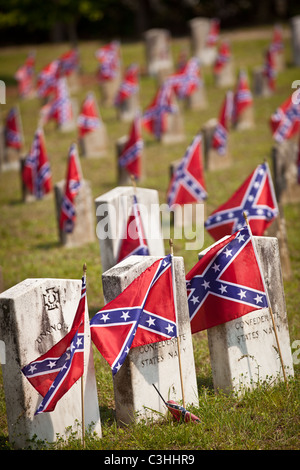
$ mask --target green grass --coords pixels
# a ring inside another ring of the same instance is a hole
[[[94,355],[103,435],[102,440],[87,436],[86,449],[170,449],[299,449],[299,365],[294,364],[296,376],[290,383],[288,391],[284,383],[274,386],[263,384],[242,398],[232,395],[214,394],[213,389],[206,331],[193,336],[194,353],[199,395],[199,408],[192,410],[202,419],[200,424],[178,424],[167,418],[154,423],[135,423],[120,429],[115,424],[112,377],[109,366],[95,349]],[[80,278],[83,262],[88,265],[88,300],[90,317],[104,305],[101,278],[102,272],[98,241],[76,248],[65,248],[59,245],[53,194],[41,201],[23,205],[21,198],[21,186],[18,173],[12,171],[0,174],[0,264],[3,270],[4,286],[5,290],[29,277]],[[287,38],[285,45],[288,68],[278,76],[276,94],[269,98],[255,98],[256,129],[240,132],[230,131],[230,147],[234,163],[231,169],[215,172],[206,172],[205,178],[209,197],[207,201],[207,215],[228,198],[255,167],[266,158],[271,166],[270,155],[272,139],[268,123],[271,114],[290,93],[292,81],[299,78],[299,70],[290,65],[290,43]],[[183,109],[186,137],[183,143],[165,146],[159,144],[148,134],[144,134],[147,178],[142,186],[158,189],[160,203],[164,203],[168,183],[170,162],[182,157],[188,145],[207,119],[217,116],[224,96],[224,90],[214,89],[211,68],[205,68],[204,72],[209,108],[203,111],[192,111]],[[300,338],[299,310],[300,298],[300,208],[298,203],[284,207],[293,279],[284,283],[291,343]],[[91,182],[94,198],[116,186],[115,154],[115,140],[129,131],[129,124],[117,121],[114,109],[101,108],[100,112],[107,126],[110,142],[107,158],[81,161],[84,177]],[[32,47],[0,48],[0,78],[7,83],[7,104],[2,106],[2,119],[11,106],[18,101],[17,91],[13,77],[17,67],[21,64]],[[49,154],[54,183],[64,178],[69,145],[76,139],[76,133],[60,134],[50,123],[45,129],[46,143]],[[250,80],[252,67],[262,64],[262,51],[270,40],[258,37],[250,41],[231,39],[235,62],[247,68]],[[100,42],[84,42],[79,45],[82,62],[82,79],[86,85],[77,95],[80,104],[88,90],[93,90],[99,100],[101,95],[95,79],[96,63],[94,53]],[[37,115],[40,105],[39,99],[19,102],[25,138],[25,151],[29,150],[37,123]],[[37,71],[69,47],[65,45],[41,45],[36,47]],[[143,43],[122,44],[122,58],[124,67],[134,61],[145,66]],[[1,372],[0,373],[0,448],[9,449],[4,395]],[[184,257],[185,268],[187,273],[197,260],[197,252],[185,250],[185,240],[174,240],[174,254]],[[155,80],[142,75],[140,81],[142,110],[150,103],[156,88]],[[54,447],[72,449],[81,448],[72,431],[67,442],[60,440]],[[188,47],[188,38],[175,39],[172,44],[174,59],[177,59],[181,47]],[[204,247],[209,246],[214,240],[205,232]],[[166,252],[170,248],[165,240]]]

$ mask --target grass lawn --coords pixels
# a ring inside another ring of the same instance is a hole
[[[214,393],[213,389],[206,331],[193,336],[196,371],[199,395],[199,408],[191,410],[202,419],[200,424],[178,424],[167,418],[155,423],[142,423],[118,428],[114,419],[113,389],[110,368],[97,351],[94,353],[103,436],[101,440],[88,435],[86,449],[149,449],[189,450],[208,449],[299,449],[299,365],[295,364],[295,378],[290,382],[288,391],[284,383],[277,385],[263,384],[254,391],[242,397]],[[56,223],[54,193],[42,200],[26,204],[22,202],[20,178],[16,171],[0,173],[0,264],[6,289],[28,278],[56,278],[77,279],[81,277],[83,262],[88,265],[88,286],[87,293],[90,317],[104,305],[101,281],[102,272],[98,241],[75,248],[60,247]],[[230,131],[230,149],[234,163],[232,167],[223,171],[206,172],[205,177],[208,194],[207,214],[228,199],[254,168],[265,159],[271,164],[271,147],[273,143],[268,121],[272,113],[290,94],[292,81],[300,78],[299,69],[291,65],[290,38],[285,34],[286,69],[278,75],[276,92],[271,98],[254,98],[256,124],[254,129],[245,131]],[[142,186],[158,190],[161,205],[166,202],[170,162],[181,158],[194,136],[208,119],[217,117],[224,97],[224,90],[214,88],[211,68],[204,68],[204,76],[209,107],[202,111],[194,111],[183,108],[186,142],[172,145],[160,145],[151,135],[144,133],[146,178]],[[107,157],[100,159],[80,159],[84,178],[90,182],[94,198],[116,186],[115,142],[121,136],[129,132],[129,124],[118,121],[115,108],[99,108],[108,130],[109,146]],[[11,106],[18,102],[22,118],[25,141],[25,152],[29,150],[37,123],[40,100],[19,101],[13,74],[33,47],[25,45],[21,47],[0,48],[0,77],[7,85],[7,105],[1,105],[2,120]],[[291,204],[284,207],[293,277],[284,283],[291,343],[300,339],[299,305],[300,301],[300,204]],[[237,70],[240,64],[247,69],[251,83],[253,66],[262,64],[263,50],[270,42],[273,33],[269,29],[269,35],[252,34],[248,41],[244,32],[231,33],[230,37]],[[69,146],[77,138],[76,131],[61,135],[50,122],[44,129],[54,184],[64,178]],[[94,54],[100,43],[84,42],[79,44],[82,67],[82,87],[77,96],[80,105],[88,90],[93,90],[100,103],[100,92],[95,76],[97,64]],[[68,44],[36,46],[36,71],[68,49]],[[145,67],[144,45],[139,43],[122,43],[122,58],[124,67],[135,61]],[[9,449],[4,393],[0,371],[0,449]],[[140,80],[140,99],[142,110],[151,102],[156,89],[155,80],[142,74]],[[185,240],[174,240],[174,254],[183,257],[187,273],[197,261],[197,251],[185,251]],[[173,58],[177,60],[181,48],[190,46],[188,38],[179,38],[172,41]],[[80,443],[72,433],[68,442],[59,441],[57,448],[80,449]],[[209,246],[214,240],[205,232],[204,247]],[[168,240],[165,240],[166,253],[169,249]]]

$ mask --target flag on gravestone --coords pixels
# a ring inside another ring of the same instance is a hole
[[[233,102],[232,119],[233,123],[236,123],[240,115],[244,110],[244,109],[253,104],[253,100],[248,81],[247,75],[245,71],[241,70],[239,74],[237,86],[233,98]]]
[[[20,117],[18,108],[15,105],[9,112],[6,118],[4,131],[5,147],[9,147],[18,150],[22,149],[23,141],[23,137],[22,133]]]
[[[263,68],[263,75],[266,77],[269,89],[273,91],[275,90],[275,81],[276,73],[274,57],[274,52],[271,46],[269,46],[265,54],[265,62]]]
[[[45,194],[50,192],[52,188],[51,172],[46,151],[44,136],[42,129],[38,129],[35,133],[31,149],[25,160],[22,174],[22,178],[25,185],[29,192],[39,199],[42,198]]]
[[[102,355],[111,367],[113,375],[118,372],[131,348],[170,339],[177,336],[177,325],[172,280],[172,259],[169,255],[156,261],[131,283],[123,292],[110,302],[93,317],[90,323],[92,340]]]
[[[73,114],[71,101],[69,95],[67,83],[65,78],[59,78],[56,83],[53,99],[45,105],[50,107],[48,109],[46,122],[52,119],[56,121],[58,125],[62,126],[72,120]]]
[[[96,58],[99,62],[98,77],[99,81],[103,81],[110,80],[116,77],[117,71],[120,65],[120,45],[118,41],[113,41],[108,44],[98,49],[95,54]]]
[[[282,52],[284,48],[283,39],[282,27],[279,25],[275,25],[273,33],[273,36],[271,44],[271,48],[274,53],[278,53]]]
[[[133,195],[133,202],[130,216],[128,218],[124,235],[121,241],[117,258],[117,263],[128,257],[132,255],[138,255],[147,256],[149,255],[149,251],[145,235],[141,216],[137,200],[136,195]]]
[[[142,124],[145,129],[149,132],[155,135],[156,139],[160,139],[162,135],[166,132],[167,122],[166,117],[167,113],[175,113],[177,110],[177,106],[174,105],[172,98],[173,91],[171,87],[165,82],[158,90],[152,102],[144,112],[142,118]]]
[[[75,199],[78,193],[81,186],[81,181],[82,177],[76,144],[72,144],[69,151],[68,163],[65,187],[65,192],[62,201],[60,219],[60,229],[65,232],[72,233],[73,231],[76,218]]]
[[[205,228],[216,241],[227,235],[231,235],[244,226],[244,218],[243,213],[246,212],[253,235],[262,236],[267,228],[277,216],[279,212],[272,180],[268,164],[265,163],[258,166],[231,197],[229,200],[215,210],[208,218],[205,222]]]
[[[61,77],[70,75],[73,71],[77,70],[79,66],[79,54],[78,50],[74,48],[62,54],[59,58],[59,76]]]
[[[181,204],[179,205],[189,204],[205,200],[207,197],[207,193],[205,187],[204,174],[202,160],[202,138],[200,135],[196,135],[191,144],[187,149],[185,154],[182,160],[175,170],[170,183],[167,193],[167,202],[170,208],[175,204]]]
[[[139,87],[138,79],[139,68],[137,64],[131,64],[127,69],[125,73],[124,79],[120,85],[119,89],[115,98],[115,106],[119,106],[124,101],[134,94],[138,93]]]
[[[88,133],[93,131],[97,129],[101,126],[101,122],[94,95],[92,92],[89,92],[86,97],[84,101],[77,121],[78,127],[79,136],[82,137]]]
[[[221,107],[220,113],[216,127],[213,134],[212,141],[212,146],[220,155],[224,155],[226,152],[227,139],[229,128],[229,123],[232,117],[233,109],[233,91],[227,91],[223,103]]]
[[[20,97],[25,98],[34,90],[34,75],[35,57],[35,53],[30,53],[26,59],[24,65],[20,66],[17,70],[15,74],[15,78],[18,83],[18,91]]]
[[[133,175],[137,181],[141,176],[141,154],[144,146],[142,137],[141,132],[141,118],[138,113],[132,123],[131,129],[129,137],[120,154],[119,159],[119,163],[121,167],[125,168],[129,175]]]
[[[244,227],[228,238],[212,246],[186,276],[187,293],[192,334],[218,325],[240,317],[254,310],[268,307],[267,297],[248,226]]]
[[[37,93],[40,98],[46,98],[54,92],[56,87],[56,83],[59,76],[59,69],[60,63],[59,59],[56,59],[48,64],[48,65],[44,67],[38,75],[37,80]]]
[[[218,54],[215,62],[213,68],[214,73],[217,75],[219,74],[227,62],[230,60],[231,56],[231,50],[228,42],[223,40],[219,47]]]
[[[220,30],[220,21],[218,18],[214,18],[212,19],[211,19],[209,32],[206,41],[206,47],[214,47],[216,44],[219,38]]]
[[[176,95],[179,99],[183,99],[191,95],[194,91],[200,87],[202,82],[200,75],[200,62],[198,58],[194,57],[189,59],[185,65],[175,74],[169,76],[166,80],[167,84],[172,87]]]
[[[84,273],[82,280],[81,296],[70,331],[56,344],[47,352],[22,368],[22,372],[36,390],[42,395],[43,399],[37,409],[35,415],[44,412],[50,412],[54,410],[58,401],[75,383],[83,374],[84,370],[84,323],[86,303],[86,277]]]
[[[300,95],[297,89],[281,106],[277,108],[275,112],[271,115],[270,123],[272,134],[275,141],[280,143],[284,140],[289,139],[295,136],[299,133],[300,129]]]

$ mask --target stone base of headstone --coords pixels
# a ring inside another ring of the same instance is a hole
[[[281,204],[292,203],[300,202],[300,185],[298,182],[297,156],[298,148],[297,143],[292,140],[286,140],[273,146],[271,154],[273,167],[274,179],[274,185],[277,199]]]
[[[272,95],[273,95],[273,90],[269,87],[267,78],[265,76],[263,72],[263,67],[255,67],[253,70],[253,91],[254,95],[264,97],[268,97]]]
[[[280,358],[269,309],[265,308],[248,313],[237,319],[208,329],[207,332],[214,387],[216,391],[243,393],[247,389],[252,389],[265,381],[269,384],[284,380],[283,376]],[[254,237],[255,243],[269,295],[285,370],[287,377],[294,375],[293,363],[291,351],[286,308],[280,263],[279,246],[276,238],[266,237]],[[199,257],[203,256],[200,252]]]
[[[284,281],[292,279],[292,271],[289,253],[286,227],[285,220],[283,213],[282,207],[280,207],[280,214],[272,223],[265,232],[264,236],[276,237],[278,240],[280,257],[282,274]]]
[[[22,282],[0,294],[0,339],[5,345],[5,361],[2,365],[2,369],[9,439],[10,443],[16,448],[34,447],[38,441],[53,442],[59,439],[67,439],[71,432],[81,438],[82,423],[81,404],[81,380],[77,381],[65,395],[59,400],[54,411],[48,413],[34,414],[42,398],[21,372],[21,368],[45,353],[67,333],[72,325],[80,297],[81,291],[81,281],[77,280],[47,279],[27,279]],[[99,438],[102,434],[92,349],[91,345],[88,310],[86,305],[85,330],[85,345],[84,362],[85,366],[84,381],[84,420],[86,429],[96,433]]]
[[[166,401],[171,399],[178,403],[182,403],[182,394],[178,354],[177,338],[138,347],[131,349],[123,365],[114,377],[114,392],[117,422],[121,424],[128,424],[133,421],[147,419],[160,419],[161,413],[166,414],[166,408],[152,384],[154,384]],[[198,392],[188,309],[185,282],[185,275],[183,257],[173,257],[175,281],[181,364],[185,402],[186,406],[191,405],[198,406]],[[102,275],[103,291],[106,302],[113,300],[119,294],[138,276],[159,258],[153,257],[131,256]]]
[[[173,69],[173,60],[170,45],[171,39],[169,30],[164,29],[154,28],[145,32],[146,61],[147,67],[147,74],[151,76],[156,77],[162,72],[165,76],[171,73]],[[159,80],[163,79],[162,75]]]
[[[207,108],[208,106],[207,98],[204,86],[199,86],[191,95],[186,98],[185,103],[187,109],[194,110],[202,110]]]
[[[117,115],[118,119],[124,122],[129,122],[133,121],[136,115],[139,110],[139,97],[137,93],[135,93],[128,98],[124,100],[121,104],[117,106]]]
[[[70,94],[75,94],[79,92],[80,88],[80,79],[79,70],[76,70],[74,71],[66,77],[68,87]]]
[[[132,184],[132,181],[131,176],[126,169],[122,167],[119,163],[119,157],[124,147],[128,140],[128,137],[129,136],[125,135],[116,140],[116,154],[117,176],[117,184],[118,186],[122,186]],[[142,182],[145,178],[143,159],[143,153],[142,151],[141,160],[141,175],[139,181],[140,182]]]
[[[220,155],[216,150],[212,148],[211,144],[215,128],[217,124],[217,119],[211,119],[205,123],[201,131],[203,136],[204,162],[205,169],[208,170],[213,171],[230,167],[232,163],[232,158],[230,153],[228,141],[227,144],[226,150],[224,155]]]
[[[221,88],[231,87],[234,85],[235,81],[235,76],[234,65],[232,60],[230,60],[230,61],[226,63],[220,72],[214,76],[215,84],[216,87]]]
[[[77,129],[77,122],[78,110],[79,108],[77,99],[73,98],[70,98],[72,110],[72,118],[68,121],[62,124],[58,124],[58,130],[63,133],[66,133],[71,132]]]
[[[110,80],[106,80],[100,81],[101,104],[101,106],[108,107],[110,107],[114,105],[115,98],[119,88],[121,81],[121,75],[120,71],[119,71],[116,76],[116,77]]]
[[[160,140],[163,144],[170,144],[182,142],[186,139],[184,128],[183,117],[178,107],[177,111],[174,113],[167,113],[166,120],[167,121],[166,128],[166,132],[163,133]]]
[[[108,146],[108,137],[106,125],[102,121],[99,128],[95,130],[88,133],[82,137],[79,137],[78,142],[80,153],[81,156],[87,158],[99,158],[107,156]]]
[[[285,57],[284,52],[278,52],[274,54],[274,67],[277,73],[279,73],[285,70]]]
[[[236,123],[233,127],[237,130],[241,130],[250,129],[254,127],[255,126],[254,121],[254,109],[252,105],[249,105],[241,112]]]
[[[127,222],[128,217],[131,212],[132,202],[132,197],[134,193],[134,188],[127,186],[119,186],[95,199],[97,224],[96,232],[99,240],[102,271],[103,272],[116,265],[121,236],[123,237]],[[136,194],[148,247],[150,255],[155,256],[164,256],[164,244],[162,236],[160,217],[160,212],[158,192],[156,190],[136,187]]]
[[[85,180],[82,181],[81,187],[75,201],[76,219],[73,231],[71,234],[60,230],[59,226],[60,210],[65,188],[65,181],[63,180],[55,184],[55,196],[57,220],[60,244],[69,247],[80,246],[86,243],[95,241],[95,224],[93,210],[93,201],[91,187],[89,182]]]
[[[191,36],[191,43],[192,55],[198,57],[203,65],[208,66],[212,65],[215,61],[217,56],[217,47],[206,47],[207,38],[209,33],[210,25],[210,19],[202,17],[196,17],[189,21],[189,24]]]
[[[294,65],[299,67],[300,65],[300,15],[296,16],[295,16],[290,19],[291,31],[292,56]]]
[[[8,147],[5,146],[4,131],[4,127],[0,125],[0,172],[2,171],[3,172],[13,170],[19,170],[20,166],[20,151],[16,149]]]

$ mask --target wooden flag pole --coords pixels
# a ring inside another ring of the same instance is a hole
[[[279,339],[277,334],[277,330],[273,313],[269,297],[264,278],[256,248],[249,222],[247,216],[248,215],[244,212],[243,211],[243,215],[247,224],[252,242],[252,243],[256,257],[259,268],[261,274],[262,280],[266,294],[268,305],[274,332],[278,350],[282,369],[283,373],[283,376],[287,386],[288,388],[288,383],[287,379],[284,365],[280,346]]]
[[[185,399],[183,381],[182,366],[181,361],[180,342],[178,326],[177,315],[177,306],[176,295],[175,274],[175,269],[173,269],[173,240],[169,238],[170,252],[171,257],[172,273],[172,281],[173,289],[174,303],[176,319],[177,335],[178,360],[179,362],[180,380],[181,384],[182,398],[183,407],[185,408]]]
[[[85,359],[84,355],[85,347],[85,343],[82,344],[84,344],[83,355],[83,373],[81,377],[81,410],[82,414],[81,418],[82,422],[82,443],[83,449],[85,446],[85,416],[84,397],[84,359]],[[83,269],[83,276],[86,277],[87,266],[84,262]],[[84,317],[84,323],[85,321],[85,315]],[[84,331],[85,329],[85,324],[84,326]],[[85,337],[84,340],[85,342]]]
[[[130,175],[130,176],[133,188],[134,193],[136,196],[136,182],[135,178],[133,174]]]

